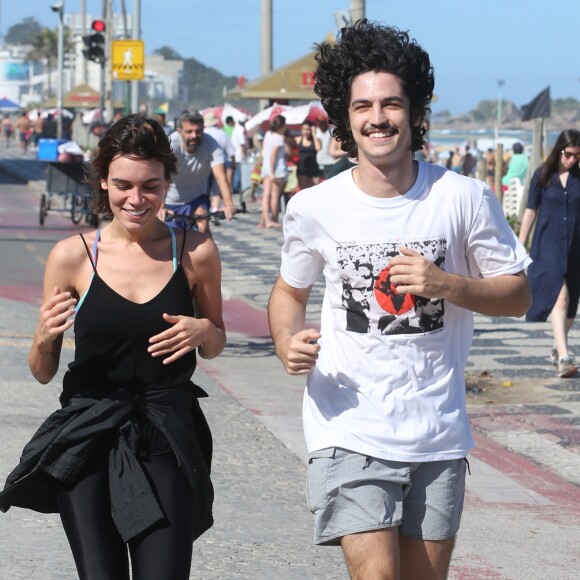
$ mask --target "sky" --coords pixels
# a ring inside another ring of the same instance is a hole
[[[551,88],[551,98],[580,98],[580,48],[577,40],[580,21],[580,0],[570,0],[560,3],[541,0],[366,0],[366,17],[408,31],[429,52],[435,71],[437,101],[432,106],[433,112],[446,110],[455,115],[471,111],[482,100],[506,99],[520,106],[527,103],[547,86]],[[260,76],[260,20],[261,0],[141,0],[141,29],[147,55],[162,46],[169,46],[185,58],[192,57],[226,75],[244,76],[250,80]],[[350,9],[350,0],[273,0],[273,66],[279,67],[303,56],[312,50],[314,44],[337,32],[335,12]],[[3,35],[10,27],[31,15],[44,26],[57,27],[57,17],[50,7],[57,0],[28,0],[17,2],[0,2],[0,30]],[[102,10],[102,0],[86,0],[87,13],[99,16]],[[65,12],[80,13],[81,0],[65,0]],[[122,13],[122,0],[113,0],[114,13]],[[133,0],[125,0],[127,12],[132,13]],[[500,80],[506,83],[499,89]]]

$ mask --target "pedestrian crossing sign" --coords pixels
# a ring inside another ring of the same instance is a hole
[[[144,42],[141,40],[112,40],[112,75],[114,80],[142,80],[144,77]]]

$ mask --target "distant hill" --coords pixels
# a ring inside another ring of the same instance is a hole
[[[474,110],[464,114],[453,116],[447,111],[441,111],[431,116],[431,123],[433,128],[449,127],[469,129],[495,126],[497,118],[497,100],[482,100]],[[572,98],[565,99],[551,99],[551,116],[546,122],[547,129],[580,129],[580,102]],[[517,129],[530,124],[523,125],[521,120],[521,109],[509,101],[503,101],[502,106],[502,129]]]
[[[208,67],[203,64],[193,57],[184,59],[183,80],[185,107],[201,109],[212,106],[223,104],[226,100],[224,96],[226,90],[236,87],[237,81],[237,77],[233,76],[225,76],[214,68]],[[258,100],[253,100],[246,99],[233,101],[232,104],[249,110],[252,112],[258,112]]]

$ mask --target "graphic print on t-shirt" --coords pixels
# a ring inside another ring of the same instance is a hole
[[[390,260],[400,254],[399,248],[403,246],[414,250],[443,269],[445,264],[446,238],[428,240],[384,242],[363,244],[357,243],[338,245],[337,250],[337,257],[342,283],[342,303],[346,311],[346,330],[351,332],[390,335],[429,333],[441,330],[444,324],[444,300],[435,298],[431,299],[420,296],[398,293],[390,281]]]

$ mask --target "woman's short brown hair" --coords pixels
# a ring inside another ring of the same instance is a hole
[[[121,156],[136,159],[151,159],[160,161],[164,167],[165,179],[170,180],[173,175],[177,173],[176,158],[172,151],[169,139],[160,123],[155,118],[147,118],[140,114],[132,114],[122,118],[114,123],[107,131],[99,143],[97,153],[90,163],[88,181],[92,187],[93,195],[93,211],[98,214],[106,214],[111,212],[108,196],[108,192],[101,187],[101,181],[108,178],[110,164],[116,157]]]

